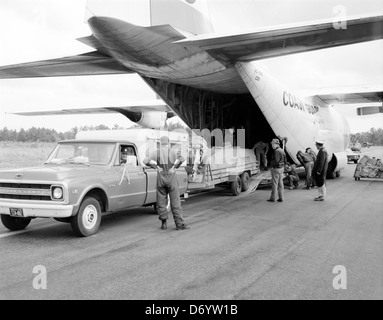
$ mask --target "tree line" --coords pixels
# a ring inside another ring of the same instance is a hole
[[[377,128],[371,128],[370,130],[366,132],[356,133],[351,135],[350,138],[350,142],[356,143],[357,142],[362,143],[360,144],[367,143],[371,143],[376,146],[383,146],[383,129],[381,128],[375,129]]]
[[[0,130],[0,141],[15,142],[56,142],[61,140],[65,140],[74,139],[76,134],[80,131],[97,130],[110,130],[111,128],[107,126],[101,124],[96,126],[87,126],[75,127],[68,131],[64,132],[58,132],[54,129],[40,128],[33,127],[29,129],[11,130],[6,127]],[[125,129],[115,125],[112,129],[115,130],[120,129]]]
[[[0,130],[0,141],[19,142],[56,142],[62,140],[74,139],[77,132],[91,130],[114,130],[125,129],[116,124],[112,129],[102,124],[95,126],[87,126],[75,127],[68,131],[64,132],[58,132],[54,129],[39,128],[33,127],[29,129],[20,129],[19,131],[7,129],[6,127]],[[351,134],[350,138],[350,142],[356,142],[363,143],[367,142],[381,146],[383,145],[383,128],[374,129],[376,128],[372,128],[368,131],[359,133]],[[178,128],[183,128],[181,124],[175,123],[177,124],[171,124],[167,129],[171,131]]]

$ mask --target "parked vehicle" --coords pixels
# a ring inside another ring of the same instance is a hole
[[[359,161],[360,157],[360,150],[359,152],[355,151],[354,152],[351,148],[347,148],[346,150],[347,156],[347,160],[348,162],[352,162],[357,163]]]
[[[359,151],[359,152],[361,151],[361,147],[362,147],[360,143],[358,142],[354,143],[350,143],[349,145],[349,148],[353,151]]]
[[[86,132],[78,134],[75,140],[59,142],[45,163],[38,167],[0,170],[0,208],[1,220],[5,227],[11,230],[20,230],[25,228],[33,218],[44,217],[50,217],[62,222],[70,222],[75,233],[80,236],[88,236],[96,233],[100,225],[102,215],[139,206],[147,206],[154,205],[156,201],[156,188],[157,172],[142,165],[142,160],[149,145],[155,145],[160,137],[156,134],[161,132],[126,130],[115,130],[108,132]],[[184,166],[177,170],[180,191],[183,195],[187,189],[187,174]],[[183,141],[178,134],[166,132],[170,136],[170,140],[174,147],[179,147],[180,142],[186,143],[186,137]],[[129,148],[133,151],[133,155],[127,155],[122,162],[122,152],[124,148]]]

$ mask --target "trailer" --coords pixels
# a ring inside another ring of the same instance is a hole
[[[202,146],[193,150],[193,162],[189,162],[186,167],[188,174],[188,192],[198,191],[202,190],[211,189],[219,185],[228,185],[233,195],[238,196],[241,192],[246,191],[250,188],[251,178],[260,173],[259,164],[256,158],[253,150],[239,147],[232,147],[230,144],[225,146],[208,149]]]

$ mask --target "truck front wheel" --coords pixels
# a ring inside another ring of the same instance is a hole
[[[99,203],[95,198],[91,197],[86,197],[81,204],[79,210],[77,214],[71,218],[71,225],[73,230],[78,236],[82,236],[86,237],[97,233],[99,227],[101,222],[101,207]]]
[[[25,229],[29,224],[31,220],[31,218],[27,218],[13,217],[9,215],[3,214],[1,214],[1,220],[4,226],[8,229],[12,231],[15,231]]]

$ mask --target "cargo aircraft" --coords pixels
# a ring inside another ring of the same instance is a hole
[[[87,20],[93,35],[78,40],[93,48],[91,52],[74,56],[35,62],[0,67],[0,78],[45,77],[137,73],[162,99],[153,103],[142,103],[120,107],[101,106],[93,108],[22,113],[33,115],[74,114],[109,112],[119,112],[142,126],[154,128],[161,127],[168,116],[177,115],[192,129],[245,129],[246,147],[250,147],[258,140],[271,141],[275,136],[287,138],[285,147],[290,160],[298,164],[296,153],[309,147],[314,149],[316,139],[323,139],[329,154],[329,176],[334,178],[347,163],[346,148],[349,142],[350,131],[348,123],[337,111],[333,104],[340,103],[372,103],[381,102],[383,97],[382,88],[361,88],[351,91],[331,91],[309,96],[300,96],[285,86],[260,66],[258,61],[263,59],[381,39],[383,38],[383,15],[351,17],[337,21],[333,19],[264,28],[240,33],[215,35],[208,15],[194,7],[200,0],[192,1],[174,0],[149,0],[151,26],[140,26],[111,17],[95,15]],[[367,108],[365,113],[382,112],[382,108]]]

